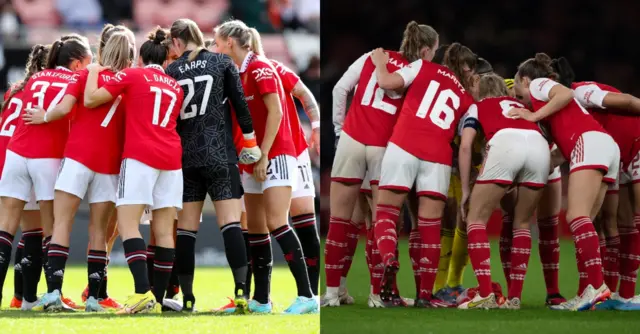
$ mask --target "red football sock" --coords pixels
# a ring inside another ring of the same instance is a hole
[[[621,297],[626,298],[632,298],[635,294],[637,274],[638,269],[640,266],[640,233],[638,229],[634,227],[619,228],[620,246],[619,261],[620,284],[618,292]],[[638,216],[636,215],[635,220]]]
[[[372,250],[373,238],[373,229],[371,228],[366,230],[366,239],[365,254],[365,258],[370,275],[371,277],[372,271],[372,264],[371,260],[372,254],[371,255]]]
[[[490,247],[486,230],[486,226],[480,222],[469,222],[467,226],[468,244],[468,248],[470,260],[479,285],[479,292],[481,297],[485,297],[492,293],[491,275],[490,268],[490,260],[491,256],[490,251]]]
[[[538,220],[539,238],[538,242],[540,259],[542,264],[543,272],[548,295],[557,294],[559,293],[558,277],[560,255],[558,229],[559,220],[557,215]]]
[[[578,288],[577,295],[581,295],[582,293],[589,283],[588,280],[588,276],[585,269],[583,262],[582,262],[578,253],[577,248],[575,253],[578,272],[579,274],[579,284]]]
[[[346,231],[347,235],[347,243],[344,260],[345,260],[344,265],[341,276],[343,277],[347,277],[349,271],[352,263],[353,257],[355,254],[357,247],[359,238],[360,226],[365,222],[357,222],[351,221],[351,223]]]
[[[368,232],[368,238],[367,242],[370,250],[370,264],[371,268],[370,275],[371,290],[373,294],[380,295],[380,286],[381,282],[384,272],[384,267],[380,255],[379,251],[375,242],[375,235],[374,230],[372,227]]]
[[[599,247],[600,257],[603,263],[604,263],[604,258],[606,254],[606,240],[604,236],[600,236],[598,237],[599,243]]]
[[[375,238],[380,255],[384,264],[391,258],[395,256],[397,245],[397,240],[396,223],[398,220],[400,213],[400,208],[394,206],[378,204],[376,208],[376,221],[374,228]]]
[[[598,236],[591,220],[589,217],[582,216],[574,219],[569,224],[574,240],[575,246],[578,252],[579,260],[584,266],[584,269],[587,275],[588,283],[597,289],[604,283],[602,269],[602,261],[599,252],[599,247]]]
[[[392,293],[395,295],[399,296],[400,294],[397,284],[397,280],[396,278],[393,282],[392,289]],[[397,248],[396,247],[395,256],[398,260],[399,262],[399,252]]]
[[[615,292],[617,289],[619,277],[619,262],[618,258],[619,256],[620,240],[619,236],[614,236],[606,239],[606,251],[605,255],[603,259],[604,277],[605,282],[611,291]]]
[[[336,217],[330,217],[329,229],[325,245],[325,278],[327,287],[338,288],[340,284],[340,280],[344,266],[344,259],[346,255],[347,247],[347,232],[352,226],[350,220]]]
[[[420,287],[420,277],[421,273],[420,262],[422,246],[422,241],[420,237],[420,233],[418,229],[415,229],[410,232],[409,241],[409,255],[412,263],[412,267],[414,275],[414,279],[417,293],[419,293]]]
[[[440,238],[441,218],[426,218],[418,217],[418,228],[421,241],[423,247],[421,252],[419,253],[420,259],[418,262],[421,270],[420,281],[420,298],[429,298],[431,295],[437,274],[440,257],[440,248],[441,250]]]
[[[502,227],[499,242],[500,257],[504,274],[506,281],[508,287],[510,283],[510,272],[512,264],[511,261],[512,246],[513,236],[513,222],[512,217],[505,213],[504,212],[502,219]]]
[[[508,289],[508,299],[517,298],[521,298],[524,280],[526,275],[527,268],[531,250],[531,233],[529,229],[515,229],[513,232],[513,245],[511,251],[511,258],[512,266],[510,274],[510,283]]]

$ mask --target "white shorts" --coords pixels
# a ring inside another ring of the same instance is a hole
[[[308,150],[303,151],[297,159],[297,189],[292,192],[292,198],[311,197],[315,197],[315,189],[313,176],[312,172],[311,163]]]
[[[640,150],[634,157],[629,165],[625,168],[621,168],[620,172],[619,181],[619,185],[625,185],[639,183],[640,181]]]
[[[365,174],[369,172],[370,180],[375,182],[380,180],[380,173],[382,161],[386,147],[368,146],[361,143],[352,138],[343,131],[338,142],[331,173],[331,180],[334,181],[349,183],[355,183],[360,182],[365,178]]]
[[[379,189],[399,190],[409,192],[415,183],[417,196],[431,196],[446,200],[448,192],[451,173],[451,166],[441,164],[422,160],[405,151],[393,143],[389,143],[382,162],[381,178],[379,184]]]
[[[620,159],[620,153],[619,148],[611,136],[602,132],[590,131],[582,134],[578,139],[571,153],[570,173],[585,169],[595,169],[600,170],[604,173],[603,182],[611,184],[614,184],[619,175]]]
[[[550,154],[548,143],[540,133],[534,130],[512,129],[501,129],[489,140],[487,155],[476,181],[477,184],[490,183],[509,185],[516,184],[529,187],[542,188],[547,182],[549,176]]]
[[[297,171],[298,162],[295,157],[287,155],[280,155],[270,159],[266,172],[266,180],[262,182],[257,181],[252,174],[244,172],[242,176],[242,182],[245,193],[254,194],[262,194],[264,190],[273,187],[282,187],[287,186],[292,188],[292,192],[297,191],[297,182],[298,178]]]
[[[367,171],[363,180],[360,191],[361,192],[368,194],[370,194],[372,193],[370,177],[370,173]]]
[[[168,171],[156,169],[134,159],[127,158],[122,161],[121,166],[116,202],[116,206],[141,204],[148,205],[154,210],[171,207],[182,208],[183,178],[181,169]]]
[[[53,159],[47,158],[37,159],[25,158],[7,149],[4,167],[0,181],[0,196],[15,198],[27,202],[31,200],[33,191],[36,201],[49,201],[54,199],[54,189],[58,172],[60,167],[61,159]]]
[[[148,206],[146,206],[143,214],[141,218],[140,223],[142,225],[150,225],[150,223],[153,219],[152,213],[152,209]],[[202,223],[203,218],[201,213],[200,219],[200,223]],[[174,219],[178,220],[178,216],[176,213],[176,218]]]
[[[76,196],[82,199],[87,195],[87,199],[89,203],[116,202],[116,193],[118,185],[118,175],[104,174],[94,172],[84,165],[70,158],[64,158],[62,162],[55,186],[55,190],[59,190]]]

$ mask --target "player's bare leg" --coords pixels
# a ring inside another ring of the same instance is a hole
[[[508,288],[510,284],[511,260],[511,250],[512,246],[514,225],[513,223],[515,206],[516,206],[517,196],[518,192],[516,187],[509,189],[500,202],[500,206],[502,213],[502,222],[501,233],[499,241],[499,246],[500,258],[507,285]]]
[[[241,225],[241,219],[242,205],[239,199],[226,199],[213,202],[217,217],[217,222],[223,238],[225,250],[225,254],[233,275],[234,281],[234,300],[236,305],[235,312],[241,314],[248,313],[246,283],[248,269],[247,258],[247,250],[244,244],[244,238]]]
[[[178,213],[177,235],[176,242],[176,268],[183,296],[183,310],[189,312],[194,312],[195,298],[193,291],[193,285],[195,266],[195,248],[196,238],[200,224],[200,219],[205,201],[197,201],[195,202],[187,202],[183,203],[183,208]]]
[[[528,265],[531,249],[531,240],[530,223],[536,210],[538,203],[543,192],[543,188],[532,188],[520,186],[517,191],[517,197],[513,212],[513,218],[512,241],[510,259],[512,265],[509,274],[509,281],[507,302],[503,304],[505,308],[512,309],[519,309],[522,296],[522,291]]]
[[[151,222],[151,231],[155,238],[154,277],[153,292],[156,298],[156,302],[162,305],[163,301],[169,282],[174,263],[175,255],[175,246],[174,231],[176,212],[176,207],[168,207],[159,209],[152,210],[153,219]]]
[[[24,280],[21,262],[22,262],[24,247],[24,242],[25,238],[35,238],[42,242],[42,230],[40,220],[40,213],[36,210],[25,210],[22,214],[20,226],[22,231],[22,238],[18,245],[14,259],[14,295],[10,304],[10,308],[20,309],[22,306],[24,290]],[[0,304],[2,295],[0,292]]]
[[[140,218],[142,217],[146,205],[142,204],[131,204],[127,205],[122,205],[117,207],[118,229],[122,240],[125,253],[125,257],[127,261],[134,280],[135,295],[125,302],[125,306],[117,313],[122,314],[127,314],[136,310],[139,303],[144,302],[149,306],[155,305],[155,299],[151,290],[147,271],[146,254],[146,246],[139,229]]]
[[[288,214],[290,206],[291,192],[291,187],[285,186],[275,186],[263,190],[264,213],[266,217],[267,226],[271,235],[279,244],[284,254],[290,270],[296,282],[298,298],[284,313],[298,313],[298,305],[301,305],[301,313],[315,312],[318,308],[318,303],[313,294],[311,288],[304,258],[304,254],[300,242],[295,233],[288,224]]]
[[[620,240],[617,225],[617,216],[619,199],[618,190],[614,191],[608,191],[601,209],[600,214],[602,222],[602,229],[605,236],[605,253],[600,254],[603,261],[603,270],[605,283],[613,293],[617,291],[619,276],[619,256]]]
[[[598,309],[640,310],[640,297],[636,296],[634,297],[636,286],[637,271],[640,264],[640,234],[636,226],[638,214],[634,214],[634,208],[636,211],[636,201],[640,198],[637,191],[640,190],[640,183],[634,183],[632,184],[621,185],[619,193],[619,203],[617,221],[620,240],[619,266],[620,282],[618,293],[613,293],[611,299],[595,306]]]
[[[567,300],[560,294],[558,281],[559,273],[560,248],[559,241],[559,216],[562,205],[562,184],[559,179],[546,184],[537,208],[537,222],[539,233],[539,238],[538,243],[540,260],[542,264],[543,274],[547,292],[547,296],[545,302],[546,305],[559,305]],[[586,272],[583,277],[586,278]]]
[[[344,267],[344,260],[347,253],[348,231],[357,228],[351,222],[351,217],[355,208],[357,199],[361,188],[361,181],[352,183],[344,183],[336,181],[332,181],[330,191],[330,210],[331,214],[328,231],[325,244],[325,274],[326,296],[338,295],[340,285],[340,281]]]
[[[265,312],[271,312],[270,290],[270,286],[272,267],[273,262],[271,240],[267,224],[263,199],[261,194],[252,194],[244,193],[244,199],[245,203],[250,250],[254,280],[254,290],[252,300],[262,305],[265,305]]]
[[[591,215],[599,210],[601,201],[606,193],[608,186],[602,182],[603,176],[601,171],[584,169],[572,172],[569,176],[567,207],[566,217],[573,236],[578,256],[578,266],[582,265],[587,275],[587,285],[584,291],[579,296],[560,305],[550,307],[554,309],[582,310],[589,309],[598,302],[609,298],[610,292],[604,283],[601,260],[599,252],[599,244],[598,237],[592,222]]]
[[[455,304],[448,303],[433,296],[433,288],[438,270],[438,266],[440,258],[440,231],[442,215],[445,208],[446,203],[444,199],[430,196],[419,196],[418,218],[417,222],[420,239],[422,245],[420,263],[420,288],[416,305],[418,307],[428,308],[435,307],[451,307]]]
[[[313,294],[318,295],[320,267],[320,241],[316,225],[315,200],[313,196],[304,196],[291,199],[290,214],[292,226],[302,245],[309,278]],[[348,239],[347,254],[348,259],[344,266],[349,266],[355,250],[350,250],[357,246],[360,223],[364,220],[354,221],[352,218],[351,221],[356,227],[347,234]],[[341,277],[341,287],[342,285],[342,276]]]
[[[416,297],[414,298],[418,299],[420,288],[420,276],[423,269],[420,265],[420,260],[422,256],[422,252],[423,246],[418,227],[419,211],[419,200],[413,188],[407,197],[406,204],[408,209],[409,217],[411,221],[412,227],[409,237],[409,255],[412,265],[415,285]]]
[[[380,189],[377,203],[374,196],[374,203],[376,203],[375,223],[373,228],[376,242],[384,268],[384,276],[381,283],[381,287],[380,296],[383,302],[391,306],[393,302],[393,288],[395,284],[396,275],[399,269],[399,263],[396,256],[397,244],[397,222],[400,216],[402,206],[407,196],[407,192],[384,189]]]
[[[100,203],[94,203],[90,204],[90,219],[88,228],[89,232],[89,249],[87,258],[88,262],[88,300],[85,311],[100,312],[105,310],[99,303],[101,299],[100,293],[103,285],[106,274],[106,267],[108,262],[107,247],[107,227],[112,216],[115,215],[115,207],[113,202],[104,202]]]
[[[478,292],[473,299],[457,306],[462,309],[477,308],[497,308],[498,306],[492,287],[490,267],[490,251],[489,242],[486,230],[486,225],[493,212],[506,192],[508,188],[502,185],[490,183],[475,184],[470,197],[469,211],[467,215],[467,224],[468,244],[469,254],[474,271],[479,284]]]
[[[64,309],[61,298],[64,273],[69,252],[70,235],[76,213],[81,202],[81,198],[67,192],[56,190],[54,195],[56,200],[52,202],[55,224],[51,236],[51,241],[47,249],[47,254],[45,257],[45,276],[47,284],[48,299],[52,299],[47,303],[46,298],[41,302],[46,304],[37,305],[35,309],[42,310],[48,309],[55,310]],[[39,268],[31,268],[29,271],[33,270],[33,273],[39,273]],[[32,287],[36,288],[37,281],[34,281]],[[54,291],[57,291],[58,295],[53,295]],[[101,259],[106,257],[101,255]],[[100,277],[97,281],[102,281]],[[24,270],[29,268],[25,266]]]

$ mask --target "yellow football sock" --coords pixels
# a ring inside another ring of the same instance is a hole
[[[434,286],[434,292],[435,292],[443,288],[447,280],[454,239],[454,230],[442,228],[441,231],[441,251],[438,270]]]
[[[467,245],[467,233],[459,228],[456,228],[453,243],[452,252],[447,280],[447,286],[454,287],[462,285],[462,279],[465,267],[468,265],[469,261]]]

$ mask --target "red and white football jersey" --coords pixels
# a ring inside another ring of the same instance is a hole
[[[7,148],[17,154],[27,158],[62,158],[69,133],[70,121],[73,117],[73,109],[65,118],[52,122],[39,125],[25,125],[21,117],[19,117],[16,130]],[[55,69],[47,69],[33,75],[26,84],[23,94],[23,109],[39,106],[50,112],[62,99],[70,82],[78,75],[62,66]]]
[[[453,151],[450,144],[455,136],[460,118],[474,102],[470,94],[466,91],[452,71],[443,66],[423,60],[418,60],[397,71],[403,77],[405,87],[408,87],[398,121],[389,140],[419,159],[452,166]]]
[[[386,147],[399,116],[399,110],[403,104],[404,96],[392,91],[386,91],[379,87],[375,73],[376,69],[368,52],[350,66],[344,77],[347,81],[357,79],[357,84],[342,130],[355,140],[365,145]],[[386,51],[389,55],[389,61],[386,69],[391,73],[407,66],[409,62],[397,51]],[[346,105],[346,101],[334,101],[334,109],[344,109]],[[343,112],[339,110],[334,110],[334,114]]]
[[[142,68],[129,68],[115,74],[112,80],[108,81],[103,87],[115,97],[122,95],[125,118],[125,142],[122,158],[129,158],[137,160],[153,168],[161,170],[176,170],[182,168],[182,151],[181,140],[176,130],[176,126],[184,96],[181,86],[171,77],[165,74],[163,68],[157,65],[149,65]]]
[[[532,130],[537,131],[542,134],[540,128],[534,123],[521,119],[514,119],[508,116],[508,112],[513,108],[524,108],[524,105],[514,98],[506,96],[502,97],[492,97],[483,99],[470,107],[463,117],[461,123],[462,124],[468,120],[474,119],[479,122],[483,130],[485,136],[488,141],[499,131],[506,128]]]
[[[571,153],[579,137],[584,133],[590,131],[606,132],[603,128],[575,98],[566,106],[542,121],[549,126],[551,137],[558,147],[563,156],[567,159],[571,159]],[[536,111],[543,107],[549,100],[549,92],[558,83],[551,79],[547,78],[538,78],[530,82],[530,91],[532,107]]]
[[[278,95],[283,113],[278,132],[269,153],[269,159],[279,155],[286,155],[297,157],[294,142],[293,144],[287,104],[286,95],[280,79],[275,68],[269,60],[253,53],[249,53],[243,63],[240,70],[245,96],[254,124],[254,128],[258,145],[261,145],[263,139],[265,134],[268,112],[267,108],[263,100],[264,95],[274,93]],[[252,173],[253,168],[251,164],[246,170]]]
[[[625,111],[609,110],[605,111],[602,105],[602,100],[607,92],[620,93],[619,90],[611,86],[595,82],[577,82],[572,84],[572,88],[577,99],[605,129],[617,143],[620,149],[623,166],[628,166],[640,147],[636,142],[640,137],[640,117],[629,115],[624,115]]]
[[[14,87],[12,87],[5,93],[4,97],[5,105],[0,118],[1,119],[0,128],[0,178],[3,170],[6,154],[6,150],[10,140],[17,126],[18,119],[24,107],[23,98],[23,90],[16,92],[9,102],[7,99]]]
[[[292,137],[296,151],[296,157],[298,156],[308,148],[308,144],[305,138],[305,134],[301,125],[297,111],[296,105],[292,93],[295,86],[300,80],[299,76],[283,64],[275,60],[271,59],[272,64],[276,68],[285,92],[287,101],[287,109],[289,113],[289,118]]]
[[[67,94],[76,97],[76,114],[72,123],[64,154],[64,156],[81,163],[96,173],[107,174],[119,174],[124,142],[124,106],[121,102],[123,96],[118,96],[115,100],[92,109],[84,107],[84,92],[89,71],[85,69],[78,72],[77,78],[68,85]],[[106,83],[114,80],[114,73],[109,70],[105,70],[99,73],[98,87],[103,87]]]

